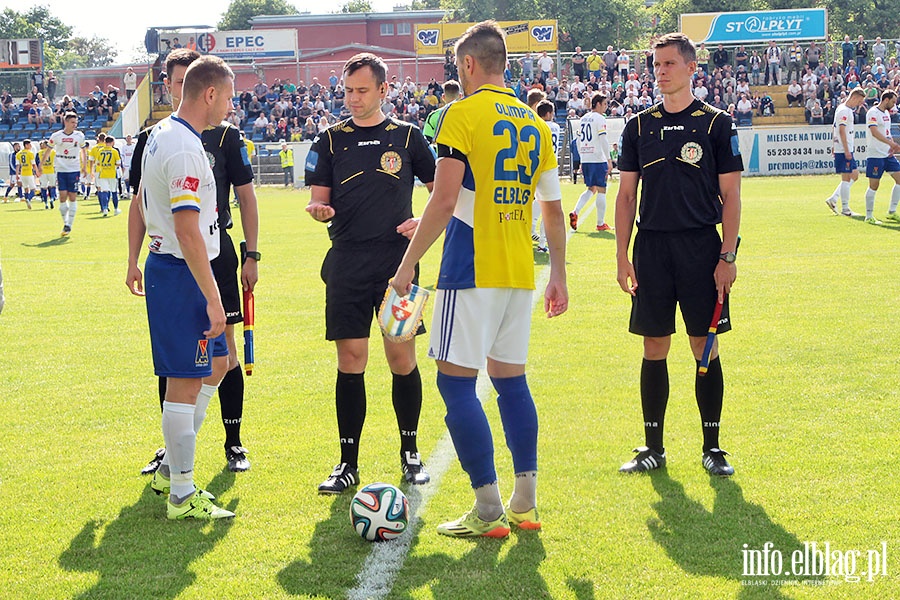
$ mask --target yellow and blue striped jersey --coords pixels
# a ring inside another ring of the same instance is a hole
[[[465,174],[455,210],[446,231],[438,284],[438,289],[457,289],[489,287],[531,289],[535,287],[531,234],[532,212],[537,184],[543,174],[552,170],[554,177],[558,166],[549,127],[534,111],[518,100],[511,90],[493,85],[484,85],[471,95],[447,106],[442,112],[435,138],[441,159],[456,158],[466,163]]]

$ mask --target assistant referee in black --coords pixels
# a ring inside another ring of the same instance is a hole
[[[224,122],[219,126],[204,130],[200,135],[216,181],[218,220],[220,236],[220,254],[211,263],[226,315],[226,338],[229,350],[227,372],[218,387],[222,421],[225,431],[225,455],[228,468],[235,473],[250,469],[247,449],[242,445],[241,434],[245,388],[242,369],[238,360],[234,325],[243,321],[240,287],[253,291],[258,279],[258,262],[261,256],[258,250],[258,209],[253,180],[253,170],[240,131],[232,125]],[[167,83],[172,91],[173,103],[179,102],[184,73],[189,65],[201,56],[195,50],[176,49],[166,57]],[[248,250],[246,259],[241,265],[240,282],[237,275],[239,260],[229,231],[233,226],[229,196],[232,185],[240,200],[241,223]],[[136,199],[141,176],[141,162],[149,130],[141,131],[135,147],[130,176]],[[141,474],[151,474],[157,469],[165,453],[164,448],[157,451]],[[165,396],[166,378],[159,378],[159,394],[161,404]]]
[[[692,97],[691,78],[697,68],[696,49],[687,35],[671,32],[654,43],[654,71],[663,100],[626,123],[619,162],[620,182],[616,203],[617,253],[617,278],[622,289],[633,297],[629,331],[643,337],[643,359],[640,378],[641,401],[645,431],[645,446],[636,449],[637,455],[619,469],[623,472],[644,472],[666,465],[663,426],[669,391],[667,357],[675,327],[676,303],[680,307],[694,357],[699,365],[717,299],[725,302],[717,332],[731,330],[727,296],[736,278],[735,254],[740,222],[740,180],[743,167],[736,129],[728,115]],[[696,378],[695,391],[703,428],[703,466],[711,475],[730,476],[734,471],[719,446],[719,427],[723,401],[723,375],[716,342],[706,376]],[[630,261],[628,250],[636,216],[638,228]],[[642,181],[639,217],[637,201],[638,181]],[[722,223],[722,239],[715,226]]]
[[[385,62],[371,53],[358,53],[343,68],[345,100],[352,117],[333,126],[314,139],[306,161],[305,183],[313,191],[307,210],[317,221],[327,222],[332,245],[322,265],[321,276],[326,285],[326,339],[336,341],[338,369],[335,390],[341,461],[317,490],[322,494],[338,494],[359,482],[358,469],[359,442],[366,414],[365,370],[368,357],[368,340],[374,314],[380,305],[389,281],[398,267],[418,222],[412,211],[412,196],[415,176],[431,190],[436,163],[421,131],[412,125],[385,116],[380,109],[387,91]],[[420,458],[416,439],[422,400],[422,389],[413,340],[400,343],[384,340],[384,351],[393,376],[392,400],[400,432],[401,467],[407,483],[426,484],[430,479]]]

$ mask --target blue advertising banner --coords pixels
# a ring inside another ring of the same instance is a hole
[[[687,35],[696,43],[704,42],[710,44],[764,43],[771,39],[782,40],[799,40],[824,39],[827,32],[827,11],[823,8],[739,12],[721,13],[704,13],[684,14],[680,16],[681,31]]]

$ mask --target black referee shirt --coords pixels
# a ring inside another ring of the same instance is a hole
[[[230,124],[224,123],[219,126],[204,130],[201,134],[201,139],[216,180],[218,219],[220,228],[224,230],[233,227],[230,209],[230,196],[231,186],[241,186],[253,181],[253,174],[246,148],[237,128]],[[140,132],[136,143],[130,171],[129,180],[136,195],[141,176],[143,152],[152,126]]]
[[[350,118],[335,125],[320,134],[314,140],[305,164],[305,184],[331,188],[331,204],[336,214],[329,225],[329,235],[334,245],[369,243],[405,243],[407,239],[396,232],[396,227],[412,216],[412,195],[415,176],[425,183],[434,181],[435,160],[420,130],[408,123],[387,118],[380,125],[369,127],[356,126]]]
[[[639,113],[626,124],[618,164],[619,171],[640,173],[642,177],[638,223],[638,229],[658,231],[681,231],[715,225],[721,222],[722,206],[718,181],[719,174],[744,170],[737,131],[729,115],[696,99],[688,108],[678,113],[667,113],[659,103]]]

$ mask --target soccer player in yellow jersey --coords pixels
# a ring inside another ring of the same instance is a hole
[[[104,147],[106,134],[100,132],[97,136],[97,143],[89,149],[87,154],[88,160],[85,173],[85,192],[84,196],[87,200],[91,193],[91,186],[98,178],[99,165],[98,164],[98,152]],[[98,187],[98,199],[99,197],[99,185]]]
[[[40,184],[41,196],[46,209],[53,209],[57,195],[55,166],[56,152],[54,148],[43,139],[40,143],[40,149],[38,159],[41,171],[40,180]]]
[[[16,157],[16,162],[17,174],[20,179],[23,191],[25,201],[29,210],[32,208],[31,202],[36,188],[35,181],[35,154],[32,149],[30,140],[26,139],[23,143],[23,149],[19,151]]]
[[[535,282],[530,228],[534,201],[539,199],[550,250],[550,275],[544,297],[544,310],[549,318],[565,313],[568,303],[565,268],[565,228],[555,150],[548,125],[504,86],[503,73],[507,57],[504,33],[493,20],[471,26],[455,45],[459,77],[466,97],[446,107],[437,128],[438,160],[434,190],[391,286],[400,294],[408,293],[418,260],[446,229],[435,303],[430,355],[437,360],[437,384],[447,408],[446,422],[461,463],[475,491],[475,508],[458,520],[440,525],[437,532],[454,537],[506,537],[510,523],[524,529],[540,529],[536,504],[538,415],[524,376]],[[476,376],[485,365],[497,392],[501,420],[515,470],[515,485],[508,507],[504,510],[493,460],[493,443],[489,424],[476,394]]]
[[[118,149],[114,147],[115,138],[111,136],[106,136],[103,143],[98,145],[96,155],[97,175],[97,193],[102,213],[104,217],[108,216],[110,199],[112,199],[115,215],[122,213],[118,207],[117,169],[121,164],[121,159]]]

